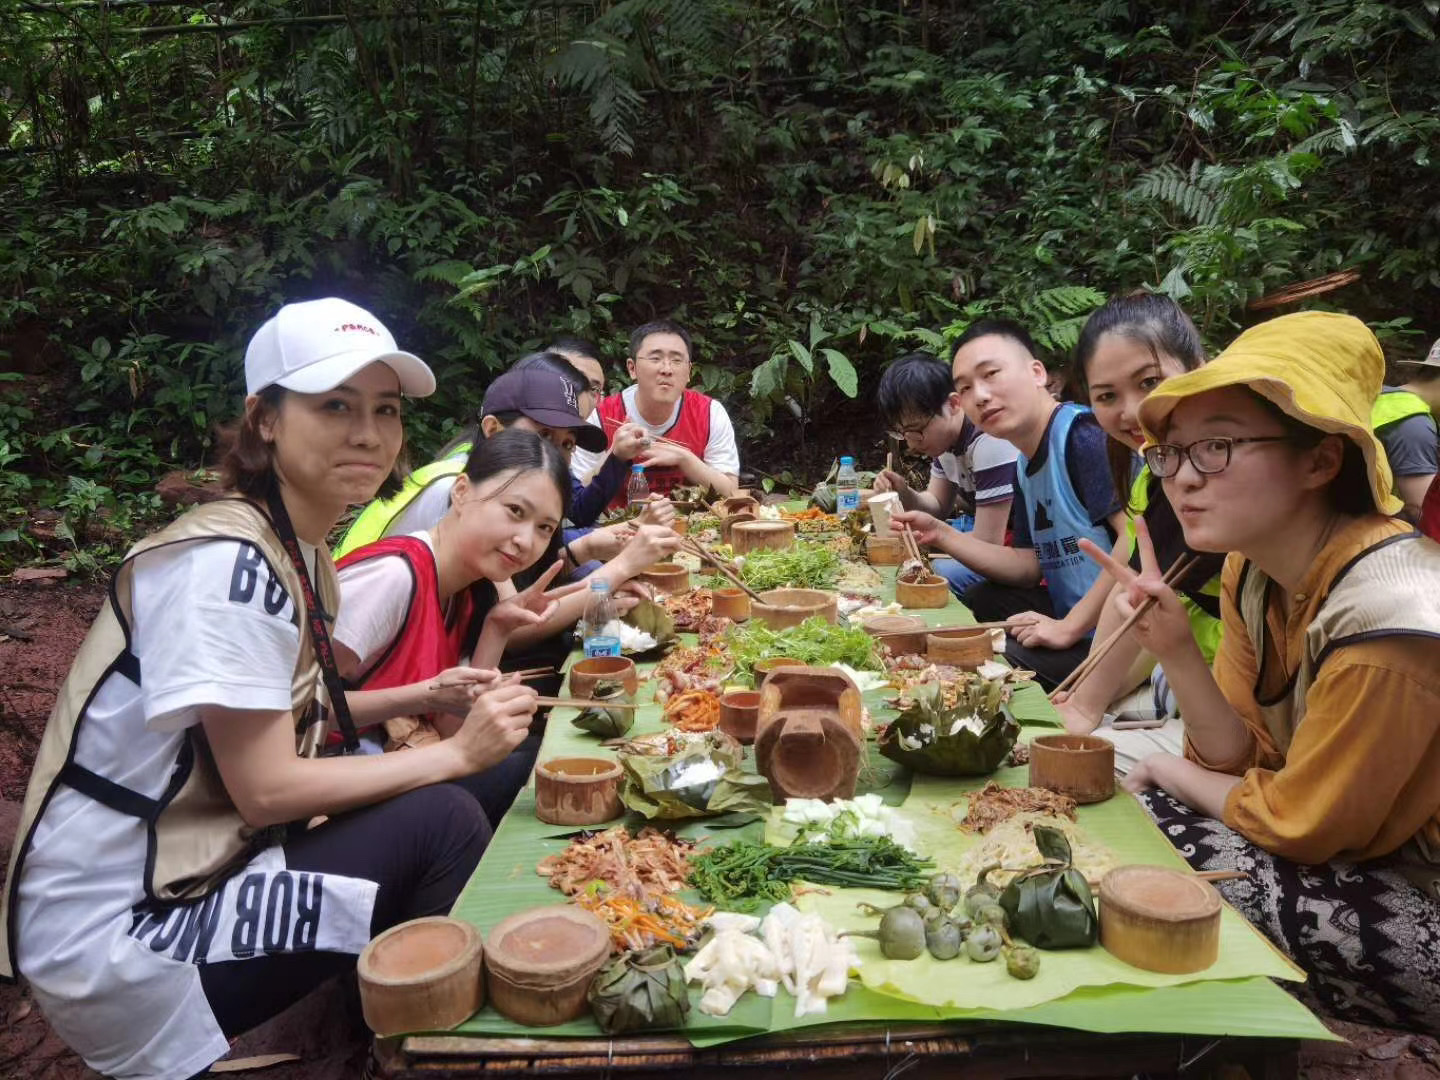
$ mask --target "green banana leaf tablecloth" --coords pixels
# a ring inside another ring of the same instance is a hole
[[[1138,970],[1116,960],[1099,947],[1067,953],[1043,952],[1041,975],[1030,983],[1010,979],[1001,964],[884,960],[872,942],[860,943],[861,969],[843,997],[831,1000],[827,1015],[794,1018],[794,1001],[782,990],[773,1000],[746,993],[727,1017],[709,1017],[693,1009],[682,1035],[697,1047],[836,1023],[949,1021],[1046,1025],[1099,1033],[1169,1033],[1185,1035],[1333,1039],[1318,1019],[1273,980],[1304,977],[1228,906],[1222,924],[1221,956],[1213,968],[1196,976],[1166,976]],[[452,912],[487,933],[501,918],[525,909],[564,901],[534,870],[541,857],[563,850],[575,828],[546,825],[535,818],[533,789],[528,785],[500,824],[493,841]],[[944,868],[975,840],[954,827],[954,806],[983,782],[916,776],[879,755],[871,742],[858,791],[875,791],[917,823],[920,844]],[[1118,790],[1113,800],[1080,809],[1080,827],[1115,853],[1119,861],[1184,867],[1184,863],[1132,797]],[[600,1029],[588,1018],[544,1029],[521,1027],[487,1007],[450,1033],[451,1037],[597,1037]],[[608,754],[597,737],[572,727],[575,710],[556,709],[550,717],[539,758]],[[874,923],[855,912],[857,898],[893,904],[895,895],[841,889],[828,895],[808,894],[801,903],[839,926],[858,929]],[[1011,707],[1022,724],[1022,741],[1060,726],[1042,689],[1031,683],[1015,693]],[[756,820],[728,830],[702,820],[678,823],[677,834],[724,843],[730,837],[761,838],[764,823]],[[635,735],[663,727],[650,683],[641,682]],[[966,609],[954,600],[944,609],[917,612],[931,625],[973,622]],[[866,705],[878,722],[891,712],[884,703],[890,690],[867,692]],[[1025,768],[1002,770],[994,777],[1007,787],[1026,784]],[[885,573],[885,600],[893,597],[893,571]],[[635,831],[644,822],[629,814],[622,822]]]

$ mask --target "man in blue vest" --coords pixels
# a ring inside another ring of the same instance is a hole
[[[1440,341],[1436,341],[1423,361],[1395,361],[1391,369],[1396,373],[1383,389],[1372,408],[1372,428],[1385,449],[1395,482],[1395,492],[1405,503],[1404,515],[1412,521],[1418,520],[1421,504],[1440,467],[1440,448],[1437,444],[1436,416],[1440,414]]]
[[[1016,666],[1035,671],[1041,684],[1053,688],[1084,659],[1110,585],[1080,551],[1077,540],[1085,538],[1123,558],[1124,517],[1105,455],[1105,436],[1088,407],[1056,402],[1047,389],[1047,373],[1026,330],[1009,320],[983,320],[972,325],[957,341],[952,363],[953,386],[968,417],[985,433],[1008,441],[1018,449],[1011,546],[986,542],[919,511],[896,513],[895,521],[911,524],[921,542],[934,544],[987,579],[969,590],[963,599],[979,621],[1008,621],[1007,658]]]

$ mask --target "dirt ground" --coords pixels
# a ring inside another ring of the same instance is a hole
[[[0,866],[6,866],[32,760],[53,699],[74,654],[105,597],[103,586],[52,582],[18,583],[0,582]],[[333,985],[316,992],[284,1014],[237,1041],[232,1057],[293,1052],[302,1060],[269,1068],[264,1074],[277,1080],[335,1080],[362,1075],[369,1044],[352,987]],[[1333,1021],[1329,1026],[1348,1043],[1309,1043],[1302,1052],[1301,1076],[1309,1080],[1428,1080],[1440,1080],[1440,1045],[1434,1039]],[[77,1080],[96,1076],[54,1035],[22,986],[0,984],[0,1077],[26,1077],[32,1080]]]

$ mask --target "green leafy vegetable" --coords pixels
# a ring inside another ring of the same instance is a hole
[[[747,585],[758,591],[789,586],[806,588],[825,589],[833,587],[841,568],[842,558],[825,545],[809,543],[796,545],[784,550],[758,550],[744,556],[740,575]]]
[[[799,844],[784,848],[742,840],[691,859],[690,883],[708,900],[729,910],[748,911],[762,903],[789,900],[793,881],[802,880],[820,885],[903,891],[923,887],[934,861],[918,856],[885,837],[869,837],[825,844]]]
[[[758,620],[734,626],[728,632],[727,642],[740,672],[749,673],[756,661],[772,656],[784,656],[815,667],[843,663],[857,670],[883,670],[875,637],[858,627],[844,627],[829,623],[820,616],[813,616],[795,627],[776,631]]]

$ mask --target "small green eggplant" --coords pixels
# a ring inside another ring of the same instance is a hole
[[[934,906],[947,912],[951,911],[959,903],[961,896],[961,883],[955,875],[948,873],[938,873],[931,878],[927,886],[926,895]]]
[[[966,951],[971,960],[977,962],[989,962],[995,960],[1000,954],[1003,944],[999,931],[993,926],[985,924],[977,927],[965,940]]]
[[[966,913],[974,918],[981,907],[997,903],[1001,892],[999,888],[988,881],[987,877],[990,872],[1000,869],[1000,864],[996,863],[986,867],[979,874],[976,884],[966,891],[964,899]]]
[[[927,926],[925,937],[926,946],[931,956],[938,960],[949,960],[958,956],[963,946],[964,938],[958,926],[948,919],[942,919],[935,923]]]
[[[886,910],[882,916],[877,931],[850,931],[841,936],[873,938],[879,942],[882,955],[890,959],[909,960],[920,956],[926,949],[925,927],[921,915],[911,907],[900,905]]]
[[[1038,972],[1040,964],[1040,956],[1038,950],[1029,945],[1017,944],[1006,949],[1006,969],[1008,974],[1017,979],[1026,980],[1034,978]]]

